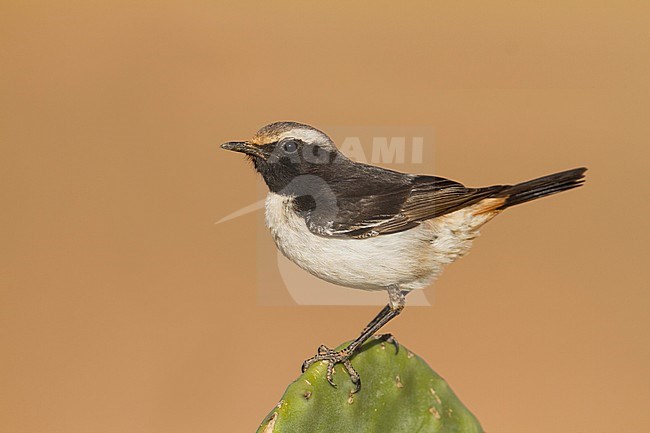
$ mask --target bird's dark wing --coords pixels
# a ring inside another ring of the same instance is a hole
[[[450,213],[472,205],[486,198],[493,196],[503,189],[502,185],[483,188],[468,188],[457,182],[438,177],[428,176],[419,176],[414,179],[410,193],[403,205],[400,212],[392,218],[383,222],[372,229],[370,235],[377,235],[395,233],[414,227],[424,221]],[[364,235],[368,236],[369,232]]]
[[[363,188],[342,188],[337,192],[337,212],[328,212],[329,218],[318,218],[318,212],[306,216],[307,224],[311,231],[319,235],[352,238],[365,238],[399,232],[412,228],[429,219],[435,218],[471,205],[502,190],[502,186],[483,188],[468,188],[457,182],[435,176],[409,176],[406,181],[391,183],[377,183],[373,185],[366,184]]]

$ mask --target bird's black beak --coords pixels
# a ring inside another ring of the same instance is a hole
[[[248,142],[242,141],[235,141],[231,142],[222,143],[221,148],[237,152],[243,153],[248,155],[260,157],[264,159],[267,159],[269,155],[261,147]]]

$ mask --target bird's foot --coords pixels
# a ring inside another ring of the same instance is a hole
[[[351,392],[355,393],[359,391],[361,384],[360,377],[356,370],[352,366],[350,359],[355,352],[347,348],[337,351],[322,345],[318,348],[318,353],[314,356],[304,361],[302,368],[303,373],[313,364],[317,362],[323,361],[327,362],[326,380],[333,386],[337,387],[333,380],[334,365],[341,363],[349,375],[352,382],[355,388]]]
[[[384,333],[386,334],[375,335],[374,338],[379,341],[391,344],[395,346],[395,353],[398,354],[399,352],[400,347],[399,343],[395,337],[392,334],[388,333]]]

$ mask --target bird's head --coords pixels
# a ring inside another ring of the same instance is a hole
[[[221,145],[223,149],[244,153],[252,161],[256,171],[261,174],[271,191],[276,192],[283,190],[286,186],[299,176],[311,175],[323,178],[326,173],[331,170],[331,164],[336,162],[349,161],[338,150],[330,138],[323,132],[308,125],[292,122],[276,122],[262,127],[250,140],[228,142]]]

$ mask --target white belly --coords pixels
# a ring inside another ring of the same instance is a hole
[[[442,266],[452,262],[466,253],[470,249],[472,239],[478,234],[477,228],[492,217],[487,215],[481,223],[464,210],[425,222],[418,227],[397,233],[362,239],[335,238],[316,235],[309,231],[304,220],[293,211],[291,198],[270,192],[266,201],[266,221],[277,246],[284,255],[305,270],[322,279],[338,285],[367,290],[383,290],[392,285],[398,285],[403,291],[426,287],[442,271]]]

